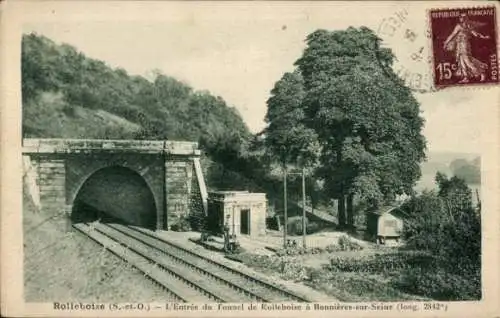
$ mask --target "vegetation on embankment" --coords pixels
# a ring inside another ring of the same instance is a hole
[[[425,192],[408,200],[401,208],[408,213],[404,234],[406,246],[398,248],[363,248],[343,238],[337,245],[324,248],[297,249],[284,252],[280,251],[275,256],[266,256],[244,253],[231,257],[249,266],[270,274],[274,274],[286,279],[300,281],[344,301],[388,301],[430,299],[445,301],[456,300],[481,300],[481,239],[480,208],[473,208],[471,191],[463,180],[456,177],[448,178],[442,174],[438,174],[435,178],[440,190],[436,192]]]
[[[25,194],[23,219],[24,235],[24,290],[26,302],[78,301],[85,302],[141,302],[168,301],[166,292],[152,282],[144,278],[143,274],[97,244],[75,230],[67,231],[62,216],[47,215],[36,211],[29,198]]]
[[[201,141],[208,147],[235,138],[248,138],[250,134],[246,126],[234,107],[229,107],[221,97],[214,96],[207,92],[194,91],[190,86],[171,77],[158,73],[152,81],[140,76],[132,76],[122,69],[112,69],[101,61],[89,58],[71,46],[64,44],[58,45],[46,37],[31,34],[23,36],[22,47],[22,91],[24,111],[25,115],[23,125],[24,136],[69,138],[74,137],[87,137],[86,133],[96,129],[95,122],[82,123],[86,129],[82,133],[61,127],[57,129],[52,128],[44,121],[48,115],[46,111],[50,103],[41,103],[40,94],[50,92],[60,95],[58,114],[69,122],[81,119],[83,115],[77,111],[81,108],[88,110],[103,111],[121,118],[136,125],[138,129],[130,136],[123,136],[119,126],[114,130],[100,132],[99,138],[120,139],[125,137]],[[125,121],[120,127],[129,130]]]
[[[360,246],[343,236],[337,244],[333,244],[323,248],[310,248],[305,250],[301,248],[294,250],[278,251],[277,255],[256,255],[248,253],[226,256],[269,275],[274,275],[282,279],[289,280],[302,283],[343,301],[386,301],[421,300],[427,298],[417,295],[413,295],[395,287],[393,282],[398,276],[397,270],[411,265],[411,260],[400,253],[390,253],[383,251],[362,250]],[[397,268],[386,268],[387,263],[386,256],[403,261],[396,263]],[[331,263],[324,263],[326,259],[331,259]],[[316,258],[318,262],[310,262]]]

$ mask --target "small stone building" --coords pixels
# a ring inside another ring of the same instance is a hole
[[[373,237],[379,243],[385,243],[387,240],[399,242],[399,240],[403,231],[404,221],[406,215],[399,207],[389,206],[385,206],[373,211],[369,212],[367,216],[367,230],[371,237]]]
[[[207,230],[213,234],[223,234],[223,228],[225,221],[229,226],[230,234],[256,236],[265,235],[266,225],[266,216],[267,202],[265,193],[251,193],[247,191],[216,191],[214,192],[209,192],[207,203],[208,209]]]

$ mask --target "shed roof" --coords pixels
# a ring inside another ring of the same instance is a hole
[[[235,201],[244,202],[261,202],[266,201],[266,193],[255,193],[247,191],[212,191],[208,193],[208,201],[229,202],[237,202]]]
[[[389,213],[396,213],[401,215],[402,216],[407,217],[408,215],[399,207],[401,206],[388,205],[386,206],[382,206],[377,209],[378,210],[370,211],[370,213],[380,216]]]

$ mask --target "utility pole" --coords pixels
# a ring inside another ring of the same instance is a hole
[[[232,234],[234,237],[235,233],[235,208],[233,205],[232,212]]]
[[[305,250],[306,246],[306,201],[305,182],[305,168],[303,168],[302,171],[302,193],[303,217],[302,221],[303,233],[303,247]]]
[[[287,244],[287,172],[286,163],[284,163],[284,207],[284,211],[283,238],[283,246],[286,250]]]

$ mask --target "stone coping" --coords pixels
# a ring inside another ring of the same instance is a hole
[[[161,140],[111,140],[89,139],[48,139],[26,138],[23,141],[23,153],[27,154],[32,153],[94,153],[98,152],[111,153],[121,153],[125,152],[134,153],[159,154],[184,155],[200,156],[200,151],[196,142]]]
[[[212,191],[208,193],[208,201],[227,202],[266,202],[266,193],[254,193],[246,191]]]

